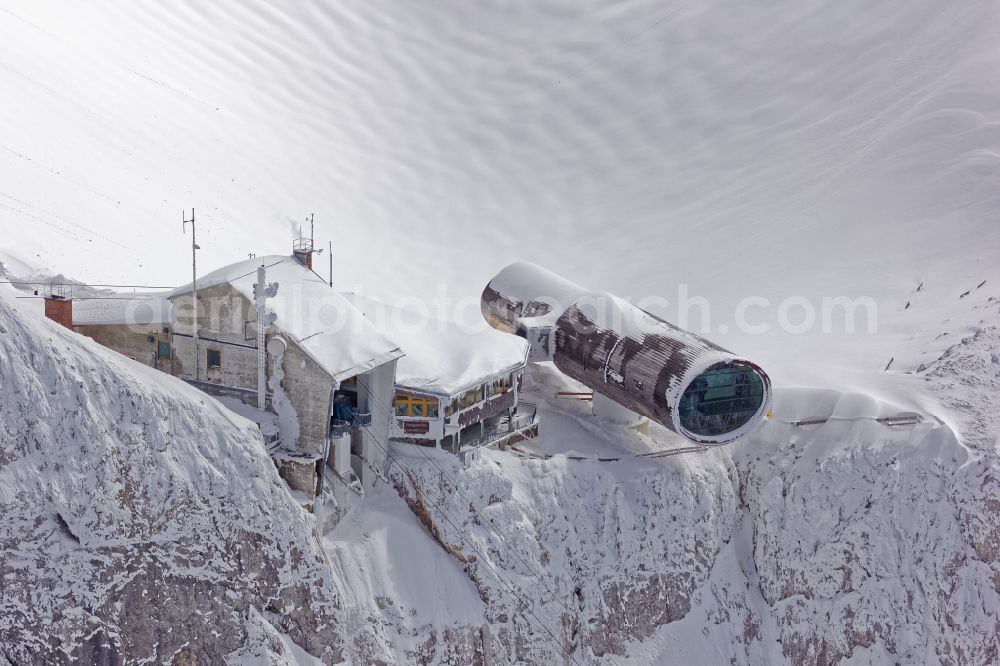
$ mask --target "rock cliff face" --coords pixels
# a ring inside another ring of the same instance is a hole
[[[797,426],[778,416],[745,442],[723,450],[656,461],[523,460],[501,452],[487,453],[482,462],[464,470],[446,455],[404,457],[394,474],[396,489],[450,555],[458,561],[483,598],[493,663],[618,663],[624,655],[646,662],[673,663],[682,659],[737,663],[833,664],[867,662],[986,664],[997,662],[1000,637],[1000,471],[996,451],[1000,335],[994,327],[961,342],[924,373],[930,393],[940,395],[955,430],[931,417],[916,425],[889,426],[875,419],[897,411],[867,395],[814,390],[785,390],[775,401],[829,420],[819,425]]]
[[[990,571],[971,547],[965,513],[997,529],[1000,515],[975,508],[986,500],[984,479],[995,477],[996,460],[971,463],[969,454],[945,426],[923,424],[905,432],[886,432],[887,428],[868,419],[828,424],[812,433],[788,433],[780,450],[774,446],[777,439],[763,432],[741,452],[741,493],[746,519],[752,524],[752,554],[759,587],[782,656],[796,664],[836,664],[850,657],[913,663],[988,664],[997,661],[997,624],[1000,600],[990,582]],[[748,455],[756,444],[760,457]]]
[[[52,663],[114,664],[139,662],[216,664],[228,657],[268,656],[278,663],[299,650],[331,662],[339,658],[339,641],[334,631],[339,603],[330,572],[309,522],[278,477],[254,426],[183,383],[112,353],[45,320],[24,316],[0,297],[0,525],[0,653],[13,664]]]
[[[395,486],[413,510],[428,525],[438,542],[461,564],[486,605],[485,618],[493,663],[590,663],[603,657],[626,654],[629,643],[650,638],[660,627],[687,616],[698,591],[705,583],[722,545],[731,538],[737,507],[735,472],[722,459],[706,458],[699,464],[666,467],[650,462],[640,465],[521,460],[501,452],[488,453],[481,464],[463,470],[451,455],[433,453],[433,462],[414,456],[403,461],[408,471],[394,473]]]

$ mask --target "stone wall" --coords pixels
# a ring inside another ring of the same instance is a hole
[[[257,356],[255,331],[247,322],[256,322],[256,311],[253,303],[229,285],[225,284],[198,290],[198,303],[200,350],[198,361],[202,380],[240,388],[255,390],[257,386]],[[294,409],[298,424],[298,436],[284,436],[283,448],[294,457],[279,465],[279,470],[290,486],[312,496],[315,489],[315,462],[322,456],[328,425],[332,378],[293,341],[286,336],[287,348],[281,358],[281,368],[285,373],[279,385]],[[195,357],[192,323],[192,294],[185,294],[174,298],[176,364],[183,369],[183,376],[193,377]],[[208,368],[208,350],[219,350],[221,363],[219,368]],[[266,376],[270,380],[272,373],[272,362],[266,365]],[[272,328],[267,337],[281,334]]]
[[[195,349],[192,325],[192,293],[184,294],[173,299],[176,370],[178,375],[193,378],[198,375],[202,381],[209,381],[237,387],[257,389],[257,363],[256,338],[246,322],[256,322],[256,313],[251,302],[226,284],[198,290],[198,327],[201,338],[197,362],[199,372],[195,372]],[[209,350],[219,351],[221,363],[219,368],[208,368]]]
[[[164,326],[157,324],[143,326],[119,324],[103,324],[101,325],[77,325],[73,327],[76,332],[92,339],[99,344],[145,365],[153,365],[153,354],[157,352],[159,340],[170,342],[173,347],[173,334],[162,332]],[[157,358],[155,367],[163,372],[174,374],[172,358],[165,359]]]
[[[327,430],[329,426],[329,412],[333,380],[312,358],[307,355],[294,343],[289,341],[283,357],[284,378],[282,384],[285,392],[295,408],[299,423],[299,436],[294,449],[299,455],[314,457],[316,460],[322,456]]]

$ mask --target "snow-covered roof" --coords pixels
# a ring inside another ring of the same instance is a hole
[[[172,304],[165,293],[131,293],[126,294],[76,298],[73,301],[73,323],[80,325],[156,325],[169,324],[171,320]]]
[[[235,263],[212,272],[198,279],[198,291],[227,283],[249,300],[254,301],[253,286],[256,281],[258,267],[262,264],[266,267],[266,283],[278,285],[275,295],[267,299],[267,309],[275,315],[274,325],[286,335],[337,381],[362,373],[402,356],[399,346],[382,334],[341,294],[329,286],[327,282],[290,256],[264,256]],[[173,290],[168,297],[172,299],[192,290],[191,283]]]
[[[498,298],[508,301],[509,315],[518,320],[506,322],[516,329],[519,322],[528,323],[532,326],[550,326],[554,324],[559,315],[578,299],[587,293],[586,289],[547,269],[529,262],[516,262],[503,268],[489,283],[484,291],[483,300],[489,306]],[[493,311],[494,316],[502,313]]]
[[[400,342],[405,355],[398,363],[396,371],[396,386],[441,395],[454,395],[469,387],[483,382],[494,376],[510,371],[525,364],[528,346],[525,339],[489,328],[482,320],[474,326],[461,325],[453,321],[431,316],[414,308],[391,306],[377,299],[354,293],[344,293],[346,297],[371,320],[377,330]]]

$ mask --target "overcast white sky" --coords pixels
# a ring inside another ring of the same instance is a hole
[[[1000,60],[995,2],[947,4],[926,0],[904,9],[890,3],[832,2],[398,2],[287,3],[280,9],[258,2],[128,3],[7,2],[0,12],[0,243],[44,265],[89,282],[176,284],[189,280],[189,237],[181,234],[182,209],[196,208],[203,272],[256,253],[287,252],[296,225],[315,212],[317,244],[333,240],[336,282],[392,300],[404,295],[432,296],[442,285],[456,295],[476,295],[497,269],[518,258],[537,261],[581,283],[633,298],[659,294],[674,302],[680,282],[727,314],[747,294],[779,300],[790,295],[873,295],[887,313],[898,311],[915,285],[926,279],[948,292],[995,270],[999,254]],[[759,347],[758,341],[717,335],[725,345]],[[821,341],[808,343],[811,354],[827,349]]]

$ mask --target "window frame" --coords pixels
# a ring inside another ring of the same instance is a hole
[[[393,400],[393,409],[395,416],[407,418],[418,418],[427,419],[440,417],[440,401],[436,398],[418,396],[397,391],[394,395]]]

